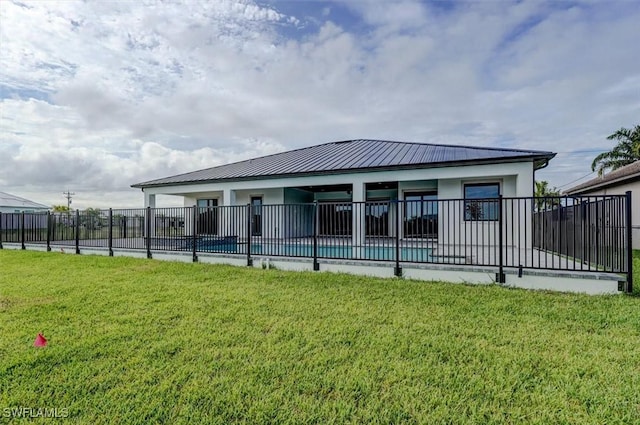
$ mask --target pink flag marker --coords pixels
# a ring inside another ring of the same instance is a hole
[[[35,337],[34,346],[37,347],[44,347],[47,345],[47,341],[45,337],[40,333],[39,332],[36,338]]]

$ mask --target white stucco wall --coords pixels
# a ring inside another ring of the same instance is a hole
[[[439,179],[438,184],[438,199],[444,199],[459,200],[441,204],[438,212],[439,238],[439,243],[447,245],[463,245],[468,244],[487,245],[494,246],[500,243],[498,221],[479,221],[465,220],[464,201],[464,185],[478,183],[498,183],[503,197],[502,209],[503,227],[503,245],[510,245],[524,241],[531,241],[531,226],[527,225],[531,220],[532,203],[519,200],[512,200],[508,198],[532,196],[533,178],[532,163],[528,169],[515,175],[493,175],[481,177]],[[453,247],[452,254],[461,254],[456,252]]]

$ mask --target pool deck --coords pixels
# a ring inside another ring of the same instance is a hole
[[[498,246],[493,245],[488,246],[470,245],[440,245],[434,240],[405,239],[400,241],[401,263],[480,266],[498,267],[500,262]],[[319,249],[319,257],[338,260],[395,261],[395,238],[368,238],[362,246],[352,247],[350,237],[323,237],[317,239]],[[502,251],[502,265],[506,268],[519,268],[583,272],[597,272],[601,270],[587,263],[568,257],[534,248],[519,248],[515,246],[505,246]],[[252,256],[261,256],[312,258],[312,254],[306,255],[313,244],[313,238],[277,239],[256,238],[252,238],[252,247],[259,246],[263,249],[252,248]],[[192,240],[187,237],[151,237],[150,242],[150,251],[163,251],[192,252]],[[247,238],[234,241],[234,250],[220,239],[210,238],[219,242],[218,246],[196,247],[197,253],[228,254],[246,255]],[[135,238],[113,238],[111,247],[115,249],[147,251],[146,239],[142,237]],[[109,244],[108,239],[80,239],[79,248],[99,248],[108,249]],[[75,240],[50,241],[51,247],[75,247]],[[321,251],[328,248],[335,250],[334,256]],[[34,245],[46,245],[46,242],[25,242]],[[384,251],[385,255],[371,255],[377,251]],[[419,253],[429,251],[428,257]],[[203,241],[208,242],[206,236]],[[3,242],[8,244],[17,242]]]

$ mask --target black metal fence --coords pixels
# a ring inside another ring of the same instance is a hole
[[[552,252],[571,259],[573,269],[582,269],[594,264],[603,270],[622,271],[626,270],[627,254],[627,229],[632,225],[627,222],[625,204],[627,199],[623,197],[599,196],[574,198],[561,198],[562,203],[549,205],[535,213],[533,225],[534,231],[534,246],[542,251]]]
[[[496,281],[505,282],[504,269],[540,269],[618,273],[627,275],[627,292],[632,288],[631,193],[621,196],[467,199],[401,201],[393,200],[358,202],[319,202],[304,204],[258,205],[94,210],[41,214],[18,213],[0,214],[0,242],[25,244],[32,243],[74,248],[78,254],[81,248],[105,248],[112,256],[114,249],[145,250],[149,259],[154,251],[190,252],[196,262],[200,253],[244,255],[249,265],[255,257],[293,257],[313,259],[314,269],[319,269],[319,258],[392,262],[397,275],[402,275],[402,263],[427,263],[497,267]]]

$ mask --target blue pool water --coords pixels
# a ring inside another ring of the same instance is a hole
[[[351,245],[318,245],[318,258],[352,259],[356,258],[361,259],[395,261],[396,249],[390,246],[367,246],[354,250]],[[313,244],[292,244],[263,243],[251,245],[251,255],[262,255],[313,258]],[[236,253],[246,253],[246,245],[237,243],[237,239],[223,238],[200,238],[197,243],[197,250],[201,252]],[[410,262],[433,262],[430,248],[402,247],[400,251],[401,261]]]
[[[238,246],[237,237],[233,236],[229,237],[208,237],[199,237],[197,240],[196,250],[204,252],[216,252],[235,253],[239,252]],[[191,244],[194,242],[190,241],[188,242]]]

